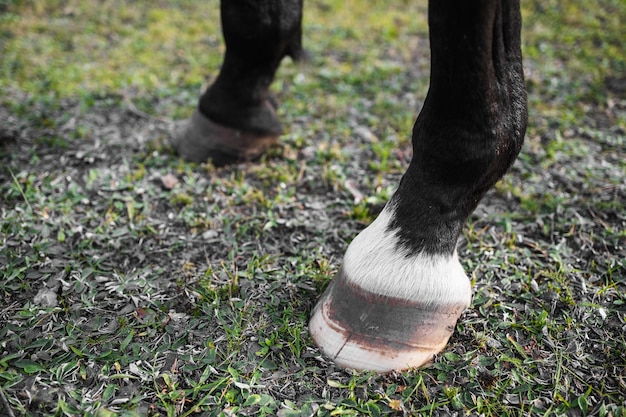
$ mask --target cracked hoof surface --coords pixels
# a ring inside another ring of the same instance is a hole
[[[177,123],[170,136],[170,142],[180,156],[186,160],[193,162],[204,162],[210,159],[217,166],[246,161],[256,160],[271,146],[276,144],[280,135],[274,133],[266,134],[244,131],[215,123],[202,114],[196,109],[190,119]]]
[[[424,305],[419,302],[374,294],[350,283],[343,269],[331,283],[316,305],[308,328],[315,342],[323,352],[341,366],[361,370],[373,370],[381,373],[419,367],[432,360],[446,345],[462,312],[468,305],[464,302],[441,305]]]

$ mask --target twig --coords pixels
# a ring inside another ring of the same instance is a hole
[[[31,212],[32,212],[32,208],[29,202],[21,185],[15,176],[11,168],[9,168],[9,172],[15,184],[19,190],[22,196],[30,211]]]
[[[164,117],[158,116],[153,116],[137,108],[131,99],[128,94],[123,94],[123,99],[129,111],[139,117],[149,120],[153,120],[158,121],[165,124],[169,126],[172,124],[172,120]]]
[[[7,411],[9,417],[15,417],[15,415],[5,395],[3,387],[0,386],[0,396],[2,400],[4,407]]]

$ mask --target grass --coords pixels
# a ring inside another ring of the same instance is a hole
[[[524,51],[531,118],[525,148],[509,174],[491,191],[468,222],[458,252],[474,286],[473,304],[464,314],[446,350],[427,369],[384,375],[340,370],[320,354],[306,333],[307,317],[317,297],[338,269],[347,244],[375,215],[393,191],[411,156],[409,131],[427,90],[429,64],[425,2],[308,1],[305,10],[305,44],[314,57],[306,66],[284,61],[273,88],[281,104],[279,114],[288,132],[262,162],[221,169],[179,161],[165,144],[169,122],[189,116],[203,86],[217,73],[222,51],[217,2],[100,2],[0,1],[0,196],[0,411],[25,416],[179,416],[202,415],[332,416],[343,415],[626,416],[626,305],[626,162],[626,102],[624,98],[624,2],[604,0],[591,9],[582,0],[524,1]]]

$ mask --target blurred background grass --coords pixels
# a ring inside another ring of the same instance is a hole
[[[186,0],[154,1],[141,0],[130,2],[118,0],[89,1],[85,0],[50,1],[4,0],[0,4],[0,52],[2,59],[0,70],[0,87],[14,87],[33,93],[48,92],[64,96],[96,92],[113,92],[129,88],[144,92],[201,84],[216,74],[220,64],[223,47],[219,23],[219,2]],[[524,29],[524,51],[531,83],[554,83],[553,77],[561,82],[587,85],[583,98],[599,99],[607,76],[623,76],[626,71],[624,19],[626,15],[626,2],[619,0],[603,0],[590,4],[582,0],[523,1]],[[332,50],[362,54],[364,58],[399,41],[406,41],[406,33],[427,34],[426,2],[353,0],[343,1],[311,0],[305,2],[305,46],[314,53],[323,55]]]
[[[202,90],[218,73],[224,48],[221,33],[218,1],[171,0],[167,1],[75,0],[65,1],[1,0],[0,8],[0,103],[14,107],[16,102],[22,102],[18,113],[28,112],[29,105],[12,97],[17,90],[31,97],[29,101],[52,105],[65,98],[75,98],[89,106],[96,97],[109,96],[131,98],[135,106],[145,113],[173,119],[185,118],[190,114]],[[309,0],[305,2],[304,44],[314,59],[302,67],[285,60],[273,87],[282,104],[280,116],[289,129],[300,114],[309,114],[311,123],[324,122],[316,128],[323,132],[330,122],[339,124],[334,135],[347,141],[349,135],[341,123],[349,118],[349,106],[368,107],[366,123],[372,131],[385,137],[398,136],[396,147],[406,145],[411,127],[428,87],[428,52],[427,2],[402,0]],[[626,96],[626,2],[622,0],[602,0],[591,4],[582,0],[527,0],[522,2],[524,23],[523,32],[523,53],[529,97],[529,116],[528,143],[541,146],[539,138],[554,135],[554,128],[563,131],[576,128],[591,110],[598,121],[598,113],[614,105],[616,98]],[[609,123],[624,127],[626,122],[621,111]]]

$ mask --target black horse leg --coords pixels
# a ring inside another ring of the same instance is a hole
[[[275,143],[282,132],[282,126],[276,115],[274,105],[269,95],[269,87],[283,57],[288,55],[295,59],[302,57],[301,38],[302,0],[222,0],[221,5],[221,18],[226,50],[220,72],[214,83],[206,90],[200,99],[198,107],[191,119],[178,127],[174,133],[172,142],[179,154],[187,160],[202,162],[210,158],[216,165],[258,158],[271,144]]]
[[[342,269],[318,302],[310,323],[310,332],[321,349],[342,366],[383,372],[421,366],[444,348],[461,314],[471,301],[471,286],[457,258],[456,245],[464,223],[483,195],[504,174],[520,150],[525,132],[527,116],[520,41],[521,20],[519,0],[490,0],[472,1],[430,0],[429,17],[431,52],[431,75],[429,92],[414,127],[412,139],[414,156],[396,192],[378,218],[355,238],[347,249]]]

